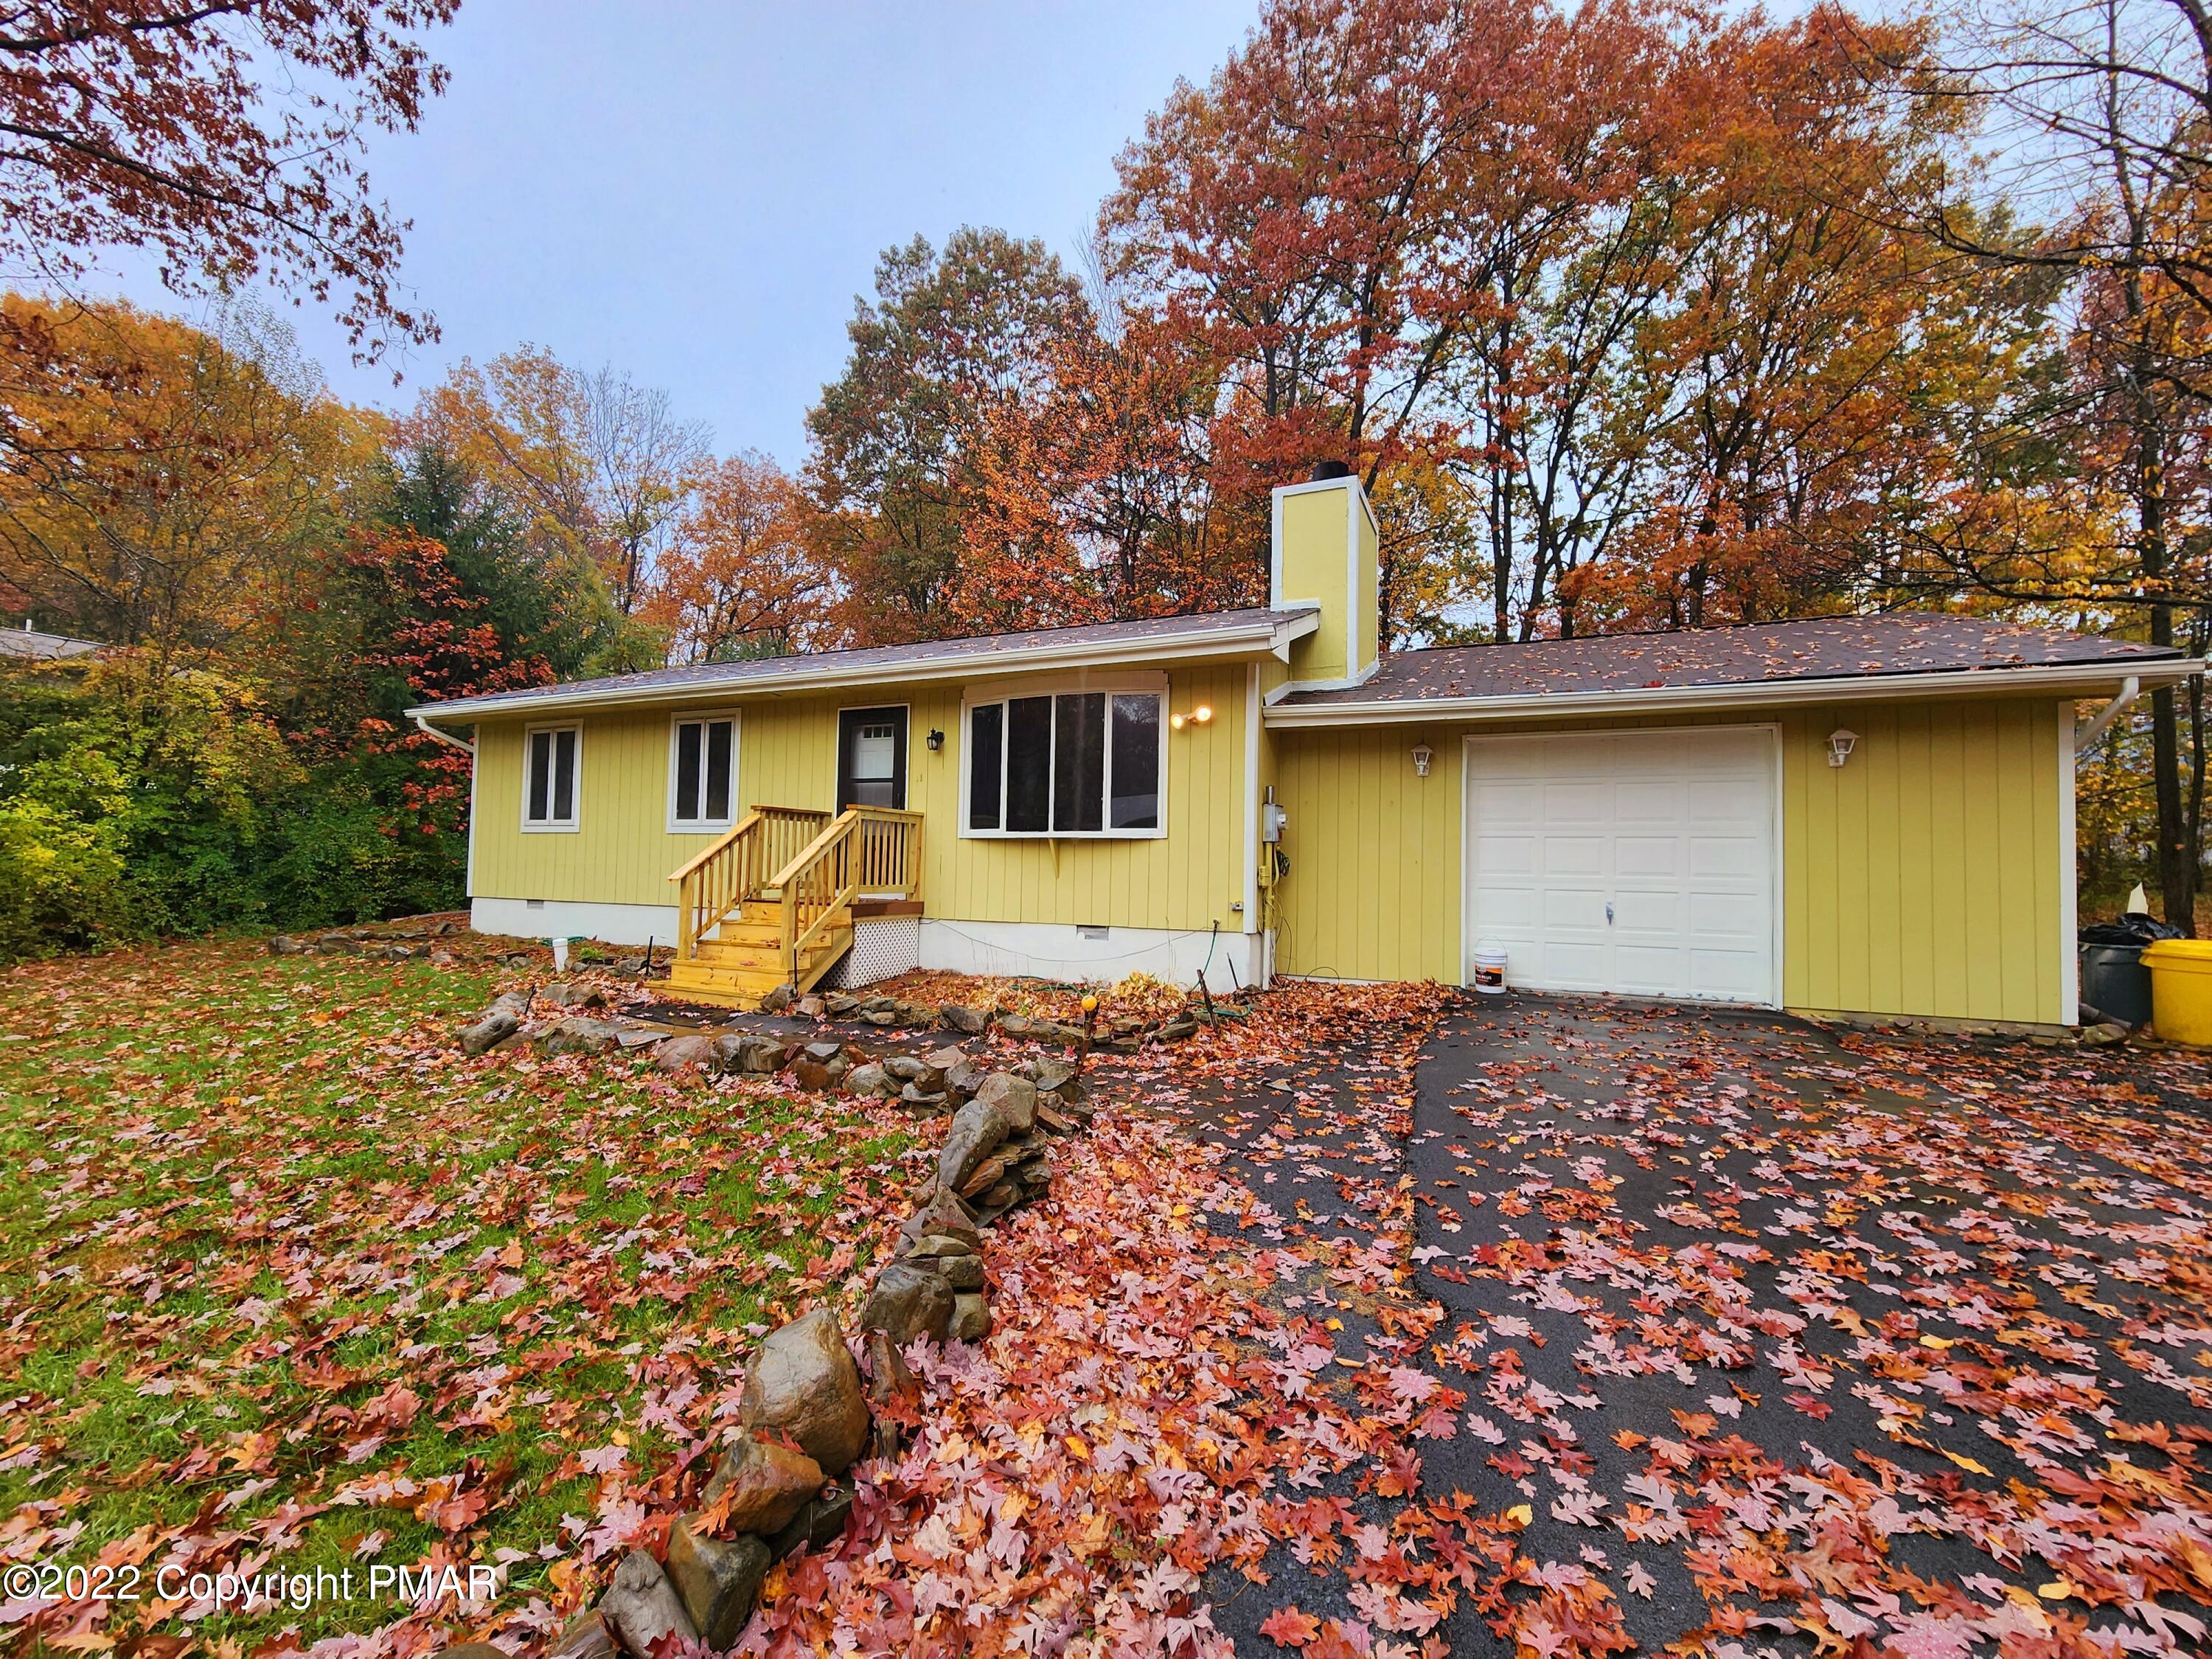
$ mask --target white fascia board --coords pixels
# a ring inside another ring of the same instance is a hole
[[[1267,707],[1262,717],[1269,726],[1287,727],[1427,723],[1445,720],[1481,722],[1704,709],[1747,709],[1841,702],[1876,702],[2024,693],[2097,695],[2133,677],[2145,684],[2173,684],[2205,672],[2205,662],[2197,659],[2123,660],[2106,665],[2079,664],[1727,684],[1495,696],[1418,698]]]
[[[467,723],[504,714],[688,703],[708,707],[738,698],[1011,675],[1101,666],[1243,657],[1279,649],[1319,626],[1316,613],[1305,609],[1263,617],[1234,630],[1209,629],[1185,635],[1161,635],[1135,645],[1123,641],[1104,641],[912,660],[839,672],[809,668],[725,681],[706,678],[600,691],[580,685],[573,696],[547,695],[502,697],[420,706],[407,711],[411,719]]]

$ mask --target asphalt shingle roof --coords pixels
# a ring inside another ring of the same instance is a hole
[[[559,699],[690,686],[744,691],[750,682],[779,680],[815,673],[840,679],[881,670],[887,680],[900,668],[971,660],[985,670],[994,654],[1038,649],[1126,644],[1137,655],[1147,646],[1195,641],[1311,611],[1311,605],[1275,611],[1255,608],[940,640],[907,645],[813,653],[659,670],[501,693],[494,697],[459,699],[434,706],[441,714],[463,713],[479,703],[495,702],[502,707],[527,701]]]
[[[2009,669],[2036,665],[2098,665],[2178,659],[2181,653],[2170,648],[1965,616],[1894,613],[1650,634],[1405,651],[1386,656],[1375,676],[1354,688],[1293,693],[1281,701],[1284,707],[1531,696]]]

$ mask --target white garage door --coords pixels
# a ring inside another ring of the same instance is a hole
[[[1475,738],[1468,741],[1468,951],[1487,941],[1509,951],[1508,983],[1533,989],[1621,993],[1777,1006],[1775,733],[1763,727],[1737,727],[1667,732]]]

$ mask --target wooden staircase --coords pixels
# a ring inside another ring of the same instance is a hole
[[[864,895],[914,899],[920,894],[921,818],[919,813],[856,806],[835,815],[818,810],[755,805],[729,832],[668,878],[679,885],[678,939],[667,992],[684,1000],[751,1010],[780,985],[802,994],[818,982],[852,947],[854,908]]]

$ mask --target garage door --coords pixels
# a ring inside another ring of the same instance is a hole
[[[1528,988],[1628,994],[1777,1005],[1775,733],[1763,727],[1474,739],[1468,741],[1468,950],[1492,940],[1509,951],[1508,981]]]

